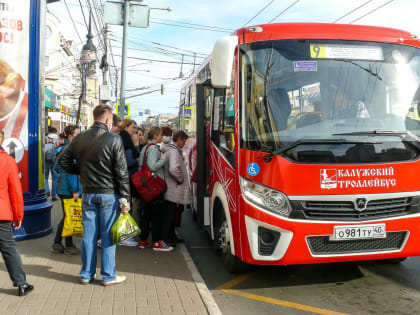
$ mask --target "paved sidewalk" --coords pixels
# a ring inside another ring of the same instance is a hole
[[[57,221],[61,213],[60,204],[57,200],[54,204],[52,219],[54,229],[53,233],[42,238],[17,242],[18,249],[22,258],[28,282],[34,285],[35,290],[25,297],[17,297],[17,289],[13,287],[7,273],[3,260],[0,258],[0,314],[56,314],[90,314],[192,314],[203,314],[214,313],[212,309],[214,300],[203,283],[197,282],[197,272],[184,246],[179,246],[171,253],[154,252],[151,248],[141,250],[135,247],[117,246],[117,272],[127,277],[126,283],[108,287],[102,286],[100,278],[89,285],[79,285],[80,255],[69,256],[62,254],[54,254],[50,252]],[[80,239],[75,237],[75,242],[80,249]],[[96,273],[100,275],[99,268]]]

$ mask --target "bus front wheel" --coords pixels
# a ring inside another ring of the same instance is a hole
[[[222,252],[223,260],[224,265],[227,270],[232,273],[241,273],[247,271],[250,267],[250,265],[244,262],[237,257],[232,255],[230,246],[231,246],[230,234],[229,229],[229,225],[223,212],[215,229],[216,233],[215,238],[216,243]]]

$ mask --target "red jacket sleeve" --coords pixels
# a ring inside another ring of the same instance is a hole
[[[21,182],[19,178],[19,174],[17,165],[13,158],[10,158],[9,166],[8,188],[9,192],[9,196],[12,209],[13,217],[13,221],[22,221],[24,216],[24,206],[23,195],[22,191]]]

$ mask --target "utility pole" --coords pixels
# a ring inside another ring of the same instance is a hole
[[[126,0],[122,2],[116,2],[106,1],[104,5],[104,22],[115,25],[123,25],[123,31],[122,52],[121,73],[120,100],[119,117],[124,118],[125,100],[125,88],[126,74],[127,52],[128,28],[130,23],[130,27],[140,27],[145,28],[149,26],[150,7],[144,5],[140,5],[136,2],[130,3],[130,0]],[[141,2],[143,0],[136,0]]]
[[[120,99],[119,115],[121,119],[124,119],[125,97],[125,92],[126,70],[126,65],[127,57],[126,59],[127,51],[128,28],[130,8],[130,0],[124,0],[123,19],[123,33],[122,52],[121,75]]]

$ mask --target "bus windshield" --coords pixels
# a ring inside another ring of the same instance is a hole
[[[240,45],[240,131],[241,147],[245,149],[270,152],[278,152],[297,162],[330,163],[386,162],[416,159],[420,151],[420,49],[410,46],[372,42],[326,40],[275,40]]]

